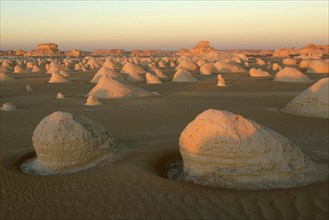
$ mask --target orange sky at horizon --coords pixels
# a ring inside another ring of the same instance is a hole
[[[190,48],[201,40],[210,40],[210,45],[218,49],[272,49],[285,47],[293,47],[300,48],[309,43],[320,44],[329,44],[328,17],[328,1],[273,1],[269,2],[259,1],[154,1],[98,1],[94,2],[84,1],[68,1],[62,2],[43,1],[6,1],[1,1],[1,50],[16,49],[30,50],[35,48],[37,44],[52,42],[58,44],[61,50],[70,50],[74,48],[91,51],[102,48],[107,49],[147,49],[178,50],[182,48]]]

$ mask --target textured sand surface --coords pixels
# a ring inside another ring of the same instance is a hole
[[[17,80],[1,83],[1,103],[13,102],[19,110],[11,112],[1,112],[1,219],[188,219],[297,219],[328,219],[328,181],[297,188],[260,191],[241,191],[207,187],[186,182],[173,181],[167,178],[168,164],[175,159],[180,159],[178,143],[179,135],[188,123],[199,113],[209,108],[222,109],[240,114],[282,134],[319,162],[329,165],[328,158],[328,120],[291,115],[278,111],[297,95],[313,83],[284,83],[271,81],[274,78],[250,78],[248,73],[230,74],[222,74],[228,86],[218,88],[216,75],[198,77],[201,81],[188,83],[174,83],[169,81],[156,85],[141,83],[134,84],[149,91],[157,91],[161,96],[119,100],[100,100],[105,104],[91,108],[85,105],[85,95],[95,85],[89,82],[96,71],[73,74],[70,83],[56,84],[46,83],[50,75],[32,73],[16,75]],[[34,176],[25,174],[17,169],[17,165],[32,154],[32,133],[41,119],[56,111],[63,111],[83,115],[98,122],[107,127],[126,151],[120,160],[81,172],[57,176]],[[59,90],[67,97],[62,100],[54,99]],[[175,70],[171,68],[162,72],[172,78]],[[327,75],[306,74],[312,79],[318,79]],[[35,88],[30,93],[25,91],[26,83]]]

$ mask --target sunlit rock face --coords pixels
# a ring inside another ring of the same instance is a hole
[[[312,60],[314,61],[310,62],[308,68],[307,73],[319,73],[328,74],[329,72],[329,60]]]
[[[268,72],[261,70],[262,69],[251,68],[249,71],[249,75],[252,77],[264,77],[271,76]]]
[[[30,51],[25,54],[27,56],[62,56],[65,54],[58,49],[58,45],[54,43],[46,43],[44,44],[39,44],[36,48],[35,50]]]
[[[280,110],[287,113],[305,116],[323,118],[329,118],[329,77],[320,80],[293,99],[288,105]]]
[[[94,95],[89,95],[86,101],[85,105],[88,106],[95,106],[102,105],[102,101],[101,103]]]
[[[286,48],[277,49],[274,51],[273,56],[274,57],[289,57],[291,55],[297,54],[298,51],[295,48],[291,47],[293,48],[288,48],[284,47]]]
[[[95,56],[122,56],[126,55],[126,52],[122,49],[98,49],[96,50],[90,55]]]
[[[98,82],[94,88],[88,93],[88,95],[92,95],[100,99],[117,99],[126,98],[143,97],[152,95],[155,93],[150,92],[138,87],[127,83],[103,76]]]
[[[189,71],[183,68],[181,68],[177,70],[173,77],[172,81],[175,82],[194,82],[199,80],[193,76]]]
[[[68,52],[65,52],[66,57],[67,56],[74,57],[78,57],[83,56],[83,52],[79,50],[75,49],[72,50]]]
[[[276,75],[274,79],[274,81],[289,82],[309,82],[311,81],[309,77],[303,73],[296,69],[291,67],[285,67],[285,68],[279,71]]]
[[[58,173],[76,169],[80,169],[86,165],[98,160],[100,158],[112,153],[116,150],[115,142],[108,130],[96,122],[83,116],[75,115],[68,113],[58,111],[47,116],[39,123],[33,133],[32,139],[33,145],[37,158],[33,161],[32,166],[37,172],[54,173]]]
[[[196,183],[221,187],[245,189],[279,188],[290,187],[307,184],[314,181],[313,176],[316,169],[314,163],[297,147],[291,143],[288,139],[277,133],[257,123],[235,114],[225,111],[210,109],[201,113],[191,122],[186,127],[181,134],[179,141],[180,150],[183,160],[184,171],[187,179]],[[321,173],[317,178],[321,178]]]
[[[199,41],[196,46],[193,47],[189,50],[189,54],[192,55],[200,55],[209,53],[217,51],[212,47],[210,47],[209,42],[210,41]]]

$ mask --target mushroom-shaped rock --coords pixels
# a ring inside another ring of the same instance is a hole
[[[251,68],[249,71],[249,75],[252,77],[266,77],[271,76],[268,72],[261,70],[262,69]]]
[[[64,77],[64,76],[57,72],[53,72],[51,77],[49,81],[47,82],[50,83],[62,83],[69,82],[69,80]]]
[[[329,118],[329,77],[320,80],[304,91],[296,97],[285,107],[281,111],[291,114],[306,116],[312,117],[325,118]]]
[[[88,94],[89,95],[93,95],[98,98],[103,99],[114,99],[125,98],[142,97],[149,96],[155,93],[149,92],[141,88],[111,78],[108,78],[104,76],[99,81],[96,85]]]
[[[198,115],[195,120],[188,124],[181,134],[179,141],[180,150],[183,160],[184,171],[187,179],[200,184],[231,188],[244,189],[256,189],[292,187],[311,183],[327,177],[322,174],[323,170],[319,173],[314,162],[304,155],[300,149],[291,143],[288,139],[273,131],[241,116],[225,111],[209,109]],[[329,168],[324,168],[327,172]]]
[[[325,61],[326,60],[313,60],[309,65],[307,72],[308,73],[325,73],[325,74],[329,73],[329,60]]]
[[[226,86],[227,86],[225,82],[225,80],[222,76],[221,74],[218,74],[217,78],[218,80],[217,86],[221,87]]]
[[[98,100],[95,96],[91,94],[92,95],[89,95],[86,101],[85,105],[89,106],[93,106],[102,105],[103,103]]]
[[[303,73],[296,69],[291,67],[285,67],[285,68],[279,71],[276,75],[274,79],[274,81],[289,82],[309,82],[311,81],[309,77]]]
[[[41,174],[52,174],[70,172],[77,170],[81,170],[96,164],[99,160],[109,156],[115,152],[116,148],[115,142],[108,130],[96,122],[83,116],[75,115],[68,113],[58,111],[47,116],[39,123],[33,133],[32,140],[34,149],[36,153],[37,157],[32,163],[32,166],[35,171]]]
[[[2,107],[0,107],[0,110],[3,111],[12,111],[16,110],[15,104],[14,106],[13,103],[4,103]]]
[[[194,77],[191,73],[183,68],[181,68],[177,70],[173,77],[172,81],[175,82],[193,82],[198,81],[198,79]]]
[[[159,78],[156,76],[150,73],[146,73],[146,83],[149,84],[158,84],[162,83],[160,79],[159,81]]]

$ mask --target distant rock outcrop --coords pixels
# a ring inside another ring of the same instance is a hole
[[[83,56],[83,52],[79,50],[75,49],[72,50],[67,52],[65,52],[66,57],[67,56],[74,57],[79,57]]]
[[[54,43],[45,43],[43,44],[39,44],[35,50],[32,50],[26,53],[25,56],[64,56],[64,53],[62,52],[58,49],[58,45]]]
[[[95,56],[125,56],[126,54],[126,52],[122,49],[98,49],[96,50],[90,55]]]
[[[189,54],[192,55],[200,55],[209,53],[217,51],[214,48],[209,46],[209,41],[199,41],[196,46],[192,47],[189,51]]]

